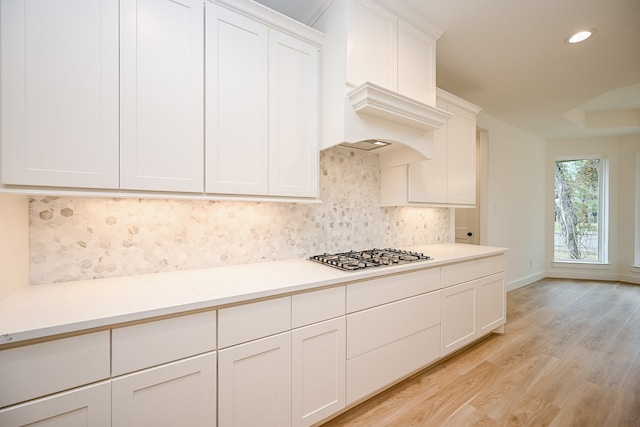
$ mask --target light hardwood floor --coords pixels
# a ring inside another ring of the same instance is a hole
[[[448,359],[427,369],[326,423],[323,427],[348,426],[400,426],[508,426],[597,427],[640,426],[640,286],[611,282],[577,281],[546,279],[508,293],[507,298],[508,319],[504,335],[492,334],[487,338],[457,353]]]

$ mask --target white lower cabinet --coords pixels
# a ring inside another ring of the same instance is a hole
[[[266,427],[306,427],[315,425],[356,404],[498,328],[506,322],[505,256],[501,254],[409,272],[389,275],[316,290],[170,318],[126,325],[91,333],[7,349],[0,352],[0,427],[36,426],[41,427],[171,427],[175,426]]]
[[[442,354],[445,355],[469,343],[475,339],[477,330],[476,321],[476,283],[472,281],[444,289],[442,293]]]
[[[282,427],[291,426],[291,332],[285,332],[280,334],[220,350],[218,365],[219,378],[218,385],[218,401],[219,423],[220,427],[252,427],[256,426],[267,427]]]
[[[506,320],[506,301],[504,273],[499,273],[467,282],[444,289],[442,293],[442,356],[446,355],[472,342],[502,325]]]
[[[346,397],[348,406],[385,388],[390,384],[422,368],[440,357],[440,292],[436,291],[347,315],[347,356]]]
[[[483,335],[492,331],[506,322],[506,304],[505,273],[500,273],[480,280],[477,285],[477,327],[479,335]]]
[[[309,426],[339,411],[345,407],[345,369],[346,361],[345,338],[345,317],[338,318],[292,330],[292,427],[304,427]]]
[[[137,372],[112,379],[112,427],[134,426],[139,427],[206,426],[216,426],[216,352],[212,352]]]
[[[24,426],[43,427],[111,427],[111,386],[110,381],[105,381],[96,384],[49,396],[22,404],[0,410],[0,427],[20,427]]]
[[[396,341],[347,361],[347,374],[346,378],[347,390],[347,405],[353,404],[386,388],[390,385],[427,365],[438,358],[440,354],[439,345],[440,341],[440,326],[436,325],[432,327]]]

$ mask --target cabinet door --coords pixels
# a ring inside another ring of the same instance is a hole
[[[474,114],[453,105],[449,105],[448,111],[454,114],[449,120],[447,125],[447,198],[449,203],[456,204],[475,205],[476,195],[476,119]]]
[[[112,415],[113,427],[135,426],[140,427],[208,426],[216,426],[216,353],[212,352],[199,356],[127,375],[113,379],[112,388],[113,410]]]
[[[111,427],[111,387],[110,380],[96,384],[68,391],[0,410],[0,426],[7,427],[31,426],[36,427]]]
[[[411,163],[408,168],[408,202],[415,202],[440,203],[446,204],[447,200],[447,125],[433,131],[433,154],[432,159]],[[436,105],[440,108],[444,109],[448,108],[446,104],[438,101]]]
[[[236,194],[267,195],[268,188],[268,31],[266,26],[245,16],[214,4],[206,3],[206,77],[207,82],[206,103],[206,192]]]
[[[218,376],[219,374],[218,395],[219,425],[227,427],[276,427],[291,426],[291,332],[281,334],[232,347],[219,351]]]
[[[443,289],[442,294],[442,357],[461,347],[473,341],[477,337],[476,310],[476,281],[469,282]]]
[[[305,427],[313,424],[344,408],[345,404],[345,368],[346,362],[345,339],[345,317],[335,319],[297,329],[292,332],[292,426],[297,427]]]
[[[397,17],[392,13],[372,0],[349,0],[349,10],[347,62],[347,83],[356,86],[366,81],[376,84],[397,92]]]
[[[202,192],[204,187],[203,88],[204,25],[202,0],[122,0],[120,5],[121,21],[120,47],[121,55],[121,84],[120,88],[121,104],[121,143],[120,160],[122,189],[175,191],[182,192]]]
[[[315,197],[318,193],[318,49],[300,40],[272,29],[269,33],[269,195],[280,196]]]
[[[431,105],[435,104],[435,64],[436,42],[430,37],[404,21],[398,20],[398,92],[411,98]]]
[[[477,307],[478,323],[478,329],[479,335],[485,335],[506,322],[506,304],[505,277],[504,273],[492,275],[478,281],[477,289],[478,309]]]
[[[2,181],[6,184],[72,187],[118,188],[118,0],[7,0],[0,4],[1,53],[2,133]]]
[[[447,126],[433,131],[433,158],[431,159],[409,164],[408,171],[408,202],[437,203],[447,204]]]

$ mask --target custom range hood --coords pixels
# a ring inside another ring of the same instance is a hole
[[[384,3],[371,0],[333,0],[313,25],[326,35],[322,50],[320,89],[320,150],[339,145],[367,150],[380,154],[381,166],[387,167],[431,158],[433,142],[433,131],[445,125],[452,114],[435,106],[435,43],[442,33],[411,10],[399,9],[403,3],[393,2]]]

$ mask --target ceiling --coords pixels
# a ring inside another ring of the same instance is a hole
[[[488,114],[546,139],[619,136],[640,133],[640,0],[379,0],[391,4],[401,2],[423,15],[443,32],[437,44],[437,86],[480,106]],[[311,23],[332,0],[258,0],[259,2],[307,24]],[[597,35],[580,44],[570,45],[563,42],[574,31],[587,28],[597,28]]]

